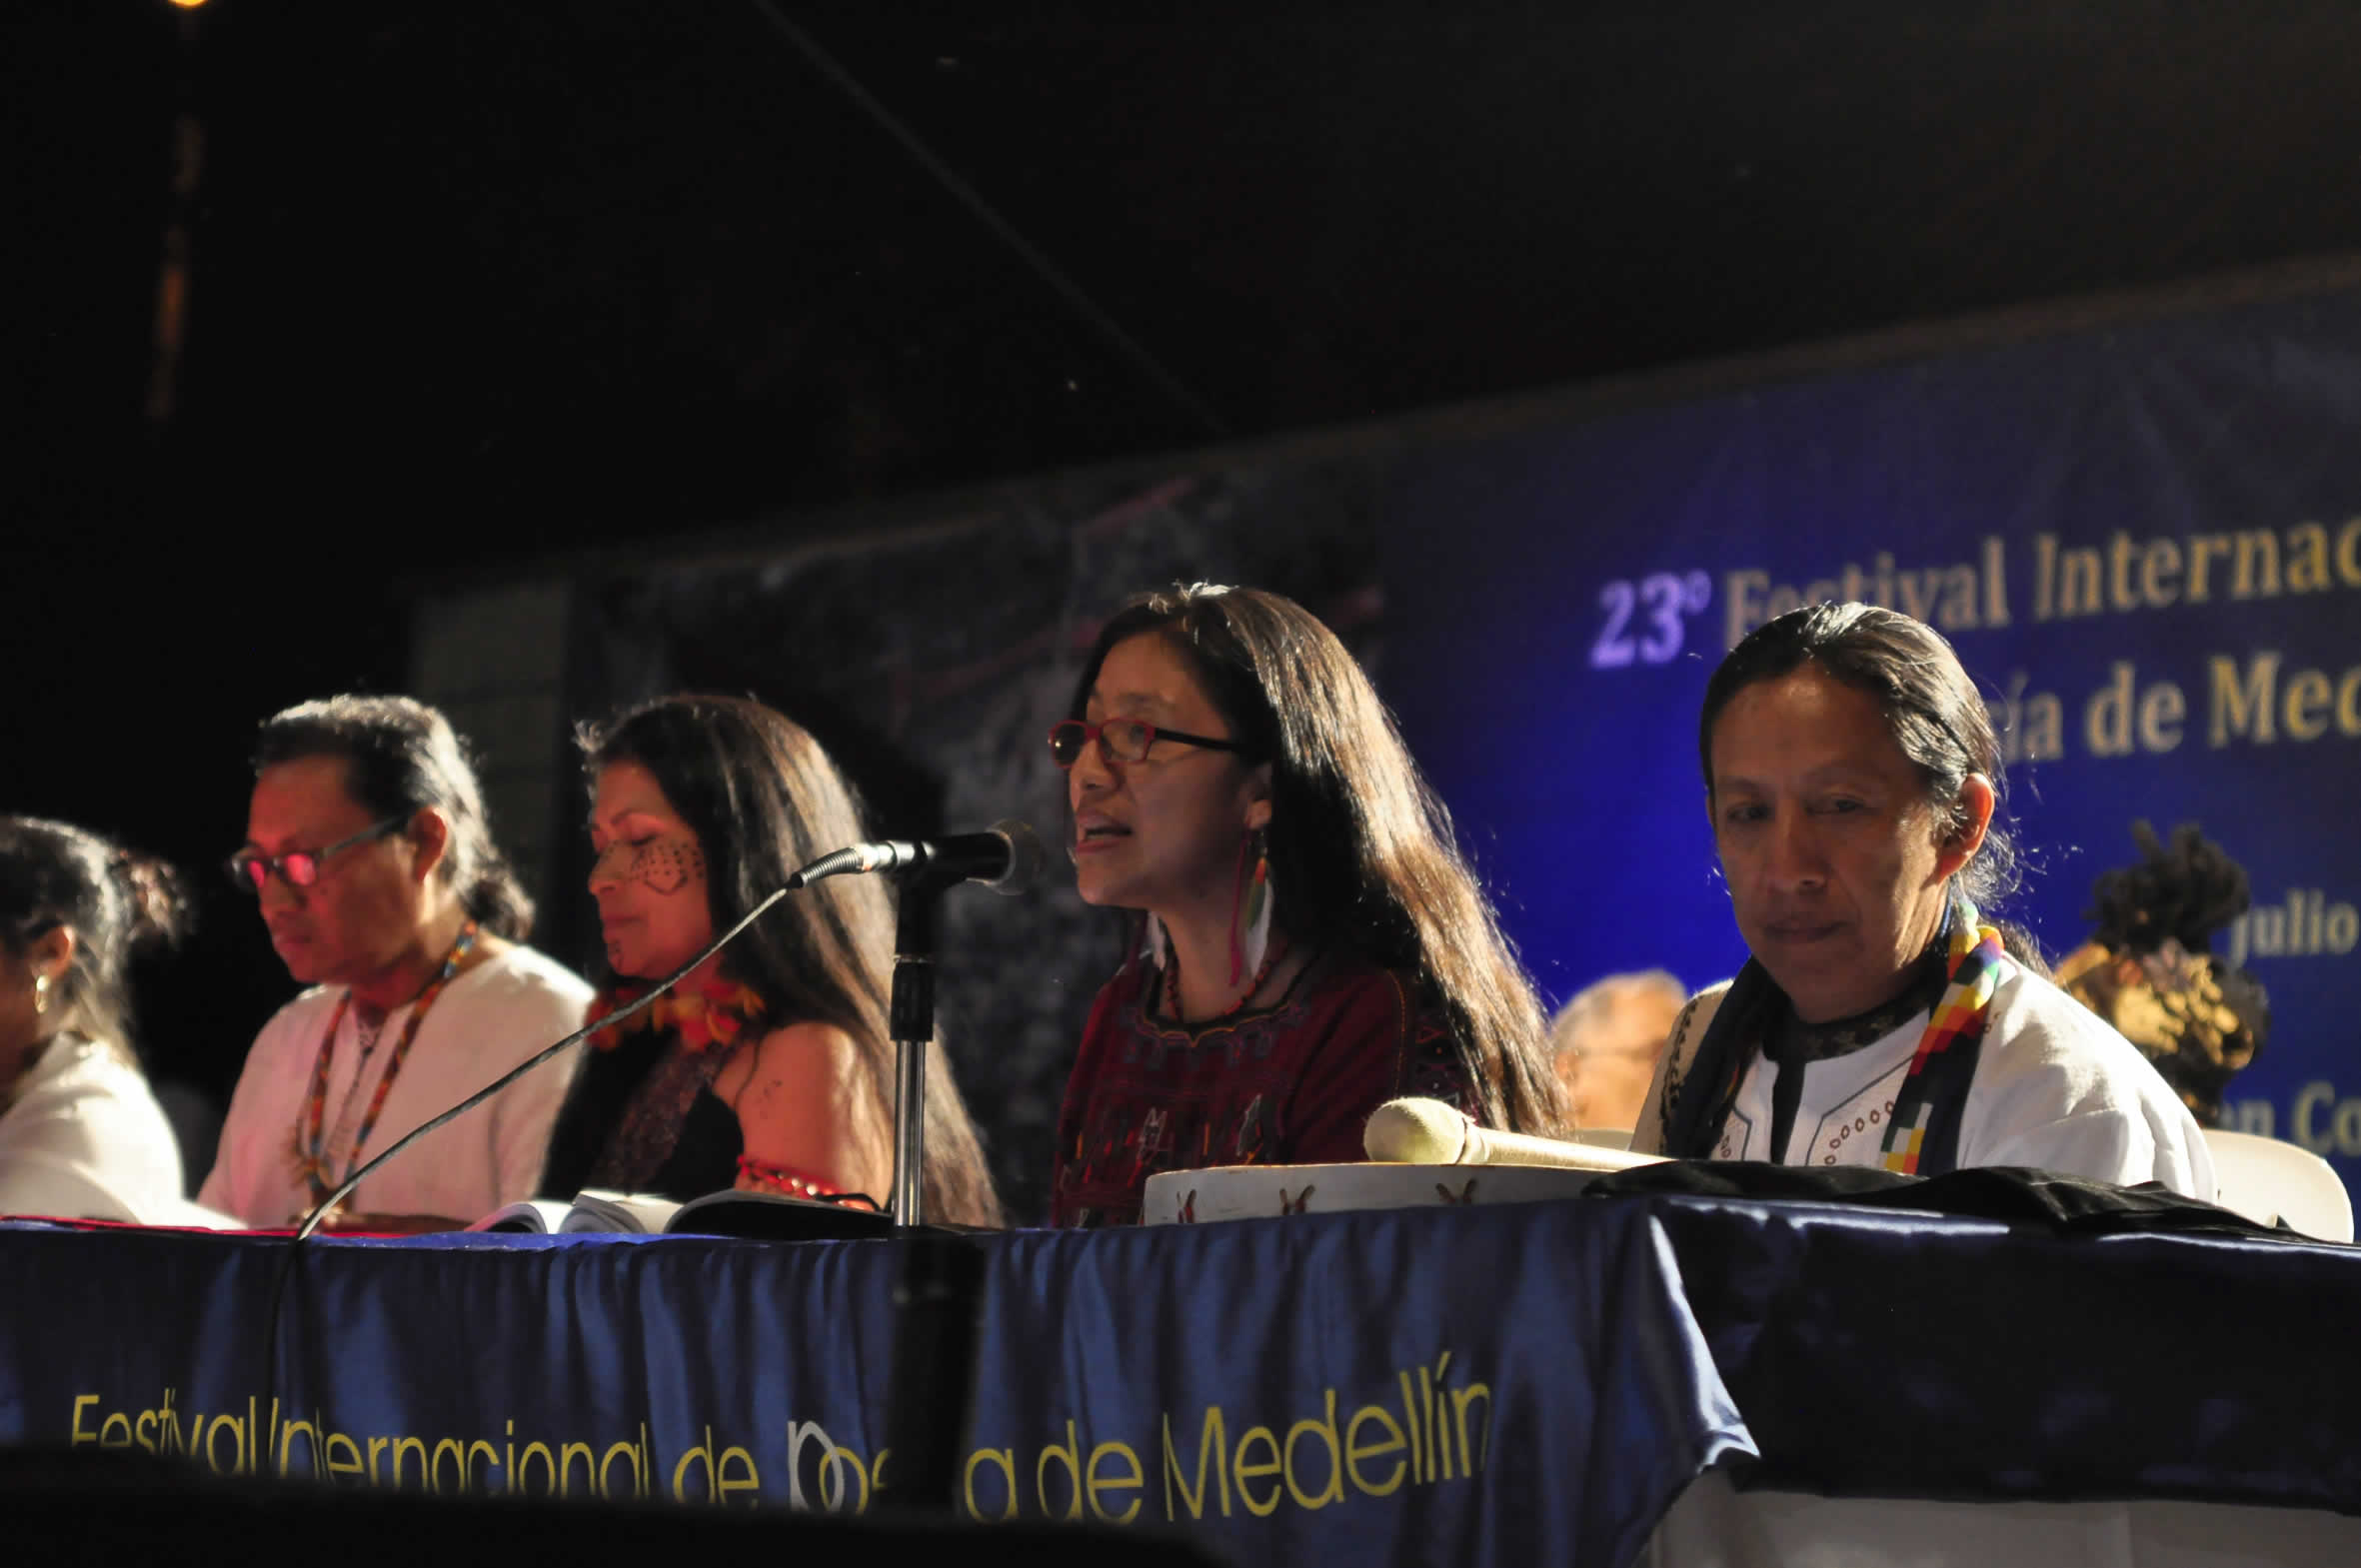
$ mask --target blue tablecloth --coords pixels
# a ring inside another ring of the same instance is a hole
[[[2064,1238],[1998,1223],[1803,1204],[1659,1197],[1319,1216],[1101,1234],[1019,1233],[987,1241],[986,1302],[962,1494],[977,1515],[1180,1524],[1242,1562],[1626,1561],[1679,1490],[1709,1463],[1736,1462],[1770,1485],[1929,1496],[2195,1495],[2361,1510],[2361,1428],[2342,1386],[2344,1326],[2361,1319],[2361,1256],[2349,1249],[2188,1237]],[[0,1228],[1,1439],[151,1446],[231,1469],[418,1490],[631,1496],[859,1509],[894,1478],[884,1441],[899,1244],[461,1237],[315,1243],[295,1273],[281,1338],[276,1416],[263,1400],[266,1296],[286,1243],[259,1237]]]
[[[1181,1524],[1243,1562],[1624,1561],[1688,1479],[1745,1442],[1682,1292],[1666,1231],[1644,1204],[1549,1205],[1326,1216],[1102,1234],[1020,1233],[988,1240],[977,1402],[963,1466],[964,1496],[976,1515]],[[331,1241],[308,1247],[289,1289],[274,1413],[264,1397],[266,1295],[287,1243],[265,1238],[13,1227],[0,1235],[0,1312],[16,1351],[0,1367],[0,1438],[122,1444],[193,1453],[216,1468],[425,1490],[619,1495],[858,1509],[894,1477],[884,1442],[900,1244],[464,1236],[396,1242]]]

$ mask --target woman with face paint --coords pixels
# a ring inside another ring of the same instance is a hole
[[[551,1139],[541,1190],[565,1197],[588,1185],[687,1199],[732,1186],[804,1197],[886,1194],[892,1180],[892,1054],[886,1015],[894,914],[883,877],[833,877],[785,899],[658,1003],[598,1036]],[[812,858],[865,837],[853,791],[812,737],[778,713],[750,700],[679,696],[648,704],[581,736],[593,792],[590,829],[596,860],[588,885],[600,908],[606,974],[598,1011],[618,1008],[678,968]],[[939,1040],[929,1049],[924,1197],[929,1217],[980,1226],[1000,1223],[1000,1206]]]
[[[1983,915],[2013,884],[2013,846],[1996,814],[2003,773],[1988,710],[1948,643],[1911,617],[1860,604],[1820,604],[1775,618],[1732,649],[1707,685],[1698,740],[1712,829],[1737,926],[1753,955],[1733,982],[1700,995],[1681,1013],[1641,1111],[1632,1146],[1681,1157],[1878,1167],[1929,1176],[1967,1165],[2031,1166],[2125,1185],[2153,1181],[2209,1202],[2215,1195],[2211,1159],[2193,1118],[2127,1040],[2009,952],[2001,930]]]

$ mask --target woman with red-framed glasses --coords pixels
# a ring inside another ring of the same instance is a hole
[[[1068,775],[1072,855],[1085,901],[1139,912],[1139,942],[1096,1001],[1064,1099],[1053,1179],[1053,1222],[1086,1226],[1136,1221],[1150,1174],[1218,1165],[1334,1163],[1362,1159],[1362,1126],[1375,1106],[1404,1093],[1444,1098],[1489,1125],[1545,1134],[1564,1131],[1561,1093],[1541,1051],[1542,1014],[1435,802],[1367,680],[1339,640],[1300,606],[1267,592],[1201,585],[1142,596],[1110,621],[1085,664],[1068,719],[1051,729],[1052,756]]]

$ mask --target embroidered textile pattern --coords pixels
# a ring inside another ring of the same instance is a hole
[[[1061,1225],[1133,1222],[1148,1177],[1162,1171],[1240,1164],[1341,1162],[1360,1159],[1360,1123],[1379,1102],[1404,1094],[1427,1095],[1473,1110],[1473,1098],[1442,1008],[1422,999],[1412,979],[1347,959],[1338,965],[1320,958],[1308,966],[1281,1006],[1193,1028],[1176,1027],[1156,1016],[1160,977],[1138,960],[1113,981],[1086,1035],[1083,1062],[1062,1114],[1055,1221]]]
[[[1848,1017],[1817,1024],[1802,1022],[1788,1009],[1775,1057],[1783,1063],[1828,1060],[1860,1050],[1886,1037],[1918,1013],[1932,1009],[1945,988],[1950,963],[1946,935],[1940,931],[1912,966],[1911,977],[1900,993],[1883,1004]]]
[[[1687,1041],[1699,1007],[1698,999],[1692,998],[1678,1013],[1665,1054],[1665,1078],[1658,1109],[1659,1146],[1667,1146],[1673,1114],[1679,1105],[1682,1086],[1689,1059]]]
[[[1954,1168],[1963,1112],[1980,1052],[1983,1030],[2004,956],[1997,930],[1981,921],[1972,903],[1954,893],[1944,940],[1943,987],[1929,1009],[1929,1018],[1881,1135],[1881,1162],[1905,1173],[1930,1174]],[[1789,999],[1756,959],[1750,958],[1731,983],[1690,1049],[1686,1043],[1694,1021],[1677,1024],[1660,1105],[1661,1150],[1677,1158],[1725,1157],[1744,1140],[1733,1133],[1738,1096],[1751,1066],[1792,1014]]]
[[[1403,1094],[1458,1102],[1466,1089],[1466,1079],[1452,1034],[1439,1017],[1419,1009],[1411,1013],[1410,1036],[1400,1081]]]
[[[1210,1021],[1218,1022],[1238,1014],[1250,998],[1260,990],[1277,962],[1284,956],[1288,945],[1283,938],[1263,956],[1250,981],[1239,995]],[[1164,961],[1167,1016],[1176,1023],[1187,1026],[1181,1015],[1179,990],[1179,959],[1177,950],[1170,952]],[[1272,1006],[1283,1007],[1287,998],[1283,994]],[[1230,982],[1235,983],[1237,976],[1234,966]],[[1303,971],[1299,969],[1295,978],[1299,982]]]

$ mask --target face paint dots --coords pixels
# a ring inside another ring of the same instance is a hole
[[[640,845],[629,875],[659,894],[671,894],[679,891],[693,880],[701,880],[705,873],[705,861],[701,849],[693,840],[667,838]]]
[[[620,882],[638,882],[660,895],[674,894],[705,875],[706,866],[702,851],[692,838],[662,838],[636,844],[618,839],[599,856],[593,874],[594,883],[607,877]]]

